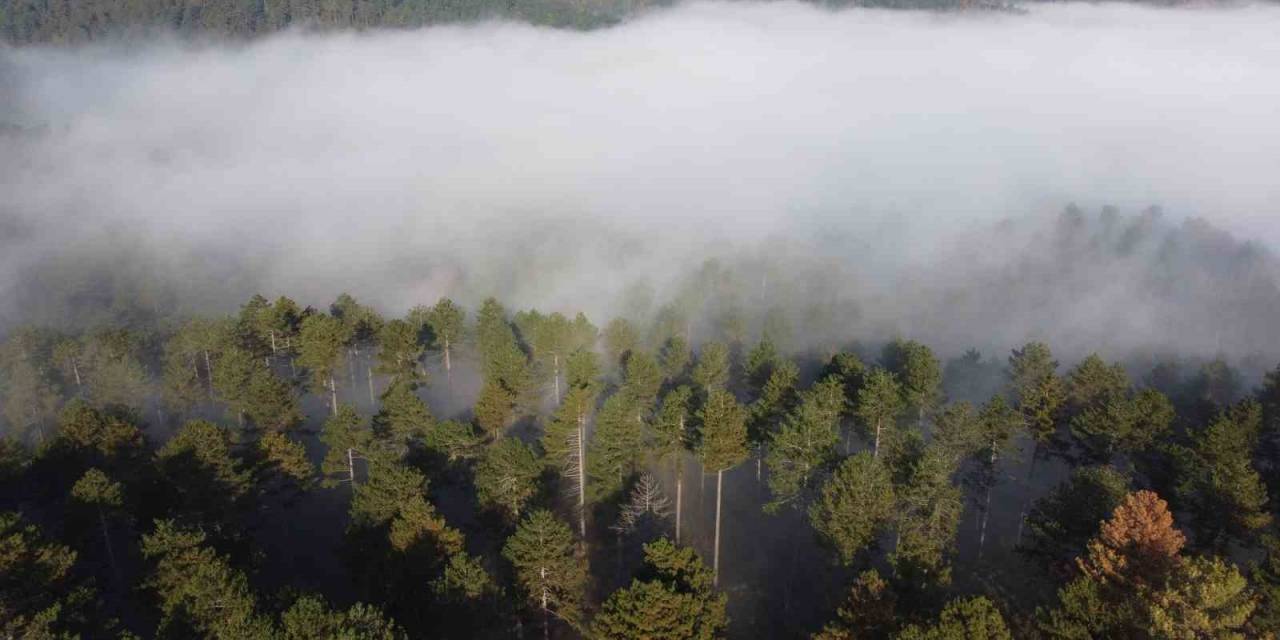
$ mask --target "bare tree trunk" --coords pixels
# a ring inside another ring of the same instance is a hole
[[[579,517],[580,533],[585,546],[586,538],[585,493],[585,471],[586,467],[585,450],[585,415],[580,413],[578,417],[578,471]]]
[[[986,488],[983,509],[979,531],[979,544],[977,558],[981,560],[985,544],[985,538],[991,502],[992,485],[995,481],[991,479]],[[996,448],[996,443],[992,442],[992,448],[990,462],[992,473],[994,472],[997,459]]]
[[[450,346],[450,341],[446,337],[444,344],[444,363],[446,371],[447,384],[451,391],[451,369]]]
[[[1030,463],[1027,475],[1027,481],[1026,494],[1019,515],[1019,520],[1016,538],[1015,539],[1015,546],[1020,545],[1025,522],[1026,515],[1030,505],[1032,492],[1031,489],[1031,482],[1040,449],[1040,443],[1038,439],[1033,448],[1033,454]]]
[[[676,466],[675,477],[676,486],[675,541],[678,546],[681,536],[682,512],[682,497],[683,475],[681,467],[678,463]]]
[[[349,387],[353,394],[353,396],[356,384],[353,350],[348,348],[347,361],[349,373]]]
[[[559,358],[557,354],[553,354],[553,364],[554,370],[553,381],[555,402],[558,406],[561,401],[559,380],[560,380]]]
[[[329,383],[331,395],[331,410],[333,415],[337,415],[338,411],[338,405],[336,391],[336,381],[331,373]]]
[[[882,421],[877,418],[873,448],[873,459],[878,459],[878,453],[881,436],[882,426]]]
[[[203,352],[206,368],[207,378],[209,386],[209,394],[211,402],[214,398],[213,379],[210,356],[208,351],[206,348]]]
[[[544,586],[541,592],[541,606],[543,614],[543,622],[544,640],[549,640],[549,631],[548,596],[546,587]],[[540,568],[540,576],[545,585],[546,575],[546,567]]]
[[[104,541],[109,563],[117,585],[120,581],[120,575],[117,562],[111,542],[105,514],[101,506],[98,506],[98,513]]]
[[[370,402],[371,406],[376,404],[374,389],[374,381],[373,381],[371,365],[367,364],[366,369]]]
[[[82,388],[82,383],[80,375],[78,369],[78,364],[75,358],[71,358],[71,362],[76,383],[78,389]]]
[[[354,461],[353,448],[348,447],[347,452],[349,476],[349,481],[352,487],[353,493],[355,484],[354,477]]]
[[[275,334],[274,330],[269,330],[270,341],[271,345],[272,352],[273,358],[277,353],[277,346],[275,338]]]
[[[714,540],[713,565],[713,586],[718,586],[719,568],[720,533],[721,517],[722,485],[723,469],[717,471],[716,514]]]

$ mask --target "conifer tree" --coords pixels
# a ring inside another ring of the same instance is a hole
[[[442,298],[430,310],[426,315],[425,321],[431,330],[432,342],[442,355],[447,379],[450,385],[452,380],[452,355],[456,346],[461,343],[465,328],[465,312],[448,298]]]
[[[690,421],[693,390],[685,384],[669,391],[663,398],[661,409],[654,425],[650,447],[655,458],[660,461],[671,460],[675,479],[676,496],[675,511],[675,542],[679,544],[681,533],[683,500],[684,455],[690,444]]]
[[[544,638],[550,638],[550,619],[553,615],[575,629],[581,627],[584,594],[587,579],[586,560],[578,554],[570,529],[547,510],[537,510],[528,515],[504,545],[503,556],[514,566],[518,586],[528,602],[542,613]]]
[[[98,468],[90,468],[73,486],[71,494],[74,501],[93,510],[99,523],[103,542],[103,547],[113,575],[118,582],[120,574],[108,520],[113,520],[123,506],[123,490],[121,484],[111,479]]]
[[[896,505],[895,490],[889,469],[884,463],[865,451],[844,460],[823,486],[818,498],[809,510],[810,522],[823,541],[835,549],[844,565],[852,564],[860,552],[872,545],[892,521]]]
[[[546,426],[542,438],[542,444],[547,456],[547,462],[557,469],[563,479],[570,483],[576,496],[579,533],[582,538],[586,538],[587,492],[587,425],[595,400],[594,388],[590,386],[578,386],[569,390],[563,402]]]
[[[699,413],[701,428],[701,440],[699,450],[703,468],[715,471],[717,479],[716,510],[716,519],[714,541],[713,571],[718,585],[722,494],[724,472],[743,462],[748,455],[745,410],[728,392],[712,387]]]
[[[883,360],[885,369],[892,373],[902,386],[903,399],[907,409],[911,410],[917,414],[918,423],[922,426],[927,413],[935,408],[939,401],[942,376],[940,363],[928,347],[915,341],[896,340],[885,348]]]
[[[605,326],[603,337],[608,366],[613,367],[620,366],[628,359],[630,354],[640,345],[639,336],[634,326],[624,318],[614,318]]]
[[[870,372],[863,387],[859,391],[856,409],[856,414],[859,419],[864,438],[871,441],[873,457],[879,458],[882,443],[888,430],[890,440],[896,427],[896,421],[903,411],[901,386],[893,374],[882,369],[875,369]]]
[[[691,375],[693,383],[699,388],[704,396],[715,390],[722,389],[729,381],[730,365],[729,348],[722,342],[712,342],[704,345]]]
[[[803,393],[798,408],[784,420],[781,428],[771,439],[767,460],[770,472],[769,485],[773,500],[765,505],[765,510],[772,513],[788,503],[801,510],[806,509],[818,475],[835,461],[839,440],[839,423],[845,400],[842,387],[838,381],[829,379],[818,383]]]
[[[659,360],[665,378],[668,382],[676,383],[682,380],[688,369],[691,358],[690,348],[686,339],[679,335],[675,335],[662,344]]]
[[[1012,640],[1013,637],[999,609],[988,598],[981,596],[951,600],[942,611],[936,621],[928,625],[911,625],[905,628],[896,636],[896,640]]]
[[[602,497],[616,494],[622,491],[627,478],[638,470],[643,452],[643,435],[642,426],[636,419],[637,411],[635,399],[628,394],[615,393],[605,401],[596,418],[595,429],[590,442],[588,474],[594,495]]]
[[[605,602],[592,623],[592,637],[614,640],[640,640],[648,638],[661,638],[675,640],[711,640],[722,636],[727,624],[727,596],[713,591],[714,576],[689,547],[679,548],[664,538],[644,546],[647,569],[627,587],[614,592]]]
[[[510,522],[518,522],[525,506],[538,492],[537,482],[544,465],[532,449],[516,438],[504,437],[485,449],[475,469],[476,497],[481,507],[498,511]]]
[[[297,363],[311,372],[315,387],[329,389],[331,412],[336,415],[339,411],[335,377],[345,360],[344,331],[340,321],[330,316],[321,314],[311,314],[303,320],[300,330]]]

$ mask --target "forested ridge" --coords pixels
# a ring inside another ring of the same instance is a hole
[[[345,293],[321,308],[255,294],[230,315],[173,315],[163,303],[84,324],[13,328],[0,348],[0,388],[6,435],[0,445],[0,635],[7,637],[307,638],[490,637],[692,638],[737,637],[893,638],[1273,638],[1280,627],[1280,542],[1272,497],[1280,488],[1280,366],[1257,382],[1226,359],[1054,352],[1052,335],[997,353],[946,353],[910,336],[860,342],[857,318],[771,304],[791,283],[779,264],[767,289],[718,261],[708,261],[666,300],[597,319],[566,309],[511,309],[494,297],[467,308],[446,298],[388,315]],[[1080,233],[1084,215],[1072,207],[1061,217],[1058,233]]]
[[[668,0],[186,0],[96,0],[88,3],[71,0],[1,0],[0,5],[0,39],[15,44],[38,43],[74,43],[110,38],[135,38],[167,33],[201,37],[252,37],[291,28],[330,30],[335,29],[407,28],[441,24],[469,23],[490,19],[505,19],[563,28],[588,29],[609,26],[649,9],[673,3]],[[856,6],[886,8],[952,10],[1009,8],[1013,3],[988,0],[841,0],[818,3],[834,7]],[[1186,0],[1153,0],[1150,4],[1165,5],[1184,4]]]

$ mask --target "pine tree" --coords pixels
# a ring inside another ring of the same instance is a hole
[[[380,410],[372,417],[371,424],[373,434],[383,447],[401,457],[406,454],[412,444],[422,441],[435,424],[435,420],[426,404],[417,396],[414,383],[403,380],[395,380],[382,395]]]
[[[349,405],[341,405],[338,411],[324,422],[321,434],[321,440],[327,447],[321,470],[324,486],[334,486],[343,482],[349,483],[354,491],[356,483],[355,460],[367,457],[372,451],[372,431],[362,427],[362,420],[353,407]]]
[[[1024,425],[1034,443],[1027,474],[1028,483],[1034,475],[1035,467],[1043,449],[1053,438],[1057,429],[1057,423],[1066,394],[1063,382],[1056,374],[1057,363],[1046,343],[1032,342],[1012,351],[1007,372],[1016,408],[1022,416]],[[1016,543],[1020,545],[1031,494],[1029,492],[1019,515],[1019,525]]]
[[[772,500],[765,505],[765,510],[772,513],[789,504],[802,511],[807,508],[818,475],[836,460],[840,431],[839,426],[845,400],[842,388],[838,380],[829,379],[818,383],[802,394],[800,403],[796,410],[784,420],[780,430],[772,436],[768,452],[769,482]]]
[[[1261,407],[1257,402],[1249,401],[1221,414],[1195,437],[1196,464],[1190,477],[1183,482],[1182,496],[1192,507],[1197,542],[1200,546],[1223,548],[1230,539],[1250,544],[1259,531],[1270,523],[1271,517],[1267,510],[1268,497],[1265,484],[1253,465],[1252,459],[1262,427]]]
[[[426,381],[426,375],[420,366],[424,350],[418,335],[418,329],[410,321],[394,319],[384,324],[378,334],[378,344],[377,365],[374,371],[379,374],[392,377],[392,384],[399,382],[420,384]]]
[[[498,510],[509,522],[518,522],[525,506],[538,492],[537,482],[544,465],[532,449],[516,438],[505,437],[486,448],[475,469],[475,483],[477,500],[482,508]]]
[[[714,543],[713,570],[717,585],[719,573],[719,557],[723,476],[725,471],[743,462],[748,457],[745,409],[728,392],[712,387],[699,413],[701,428],[701,439],[699,451],[703,468],[715,471],[717,477],[716,516]]]
[[[895,637],[899,640],[1012,640],[1013,637],[999,609],[988,598],[981,596],[953,600],[947,604],[935,622],[928,626],[912,625],[905,628]]]
[[[663,343],[659,358],[664,377],[668,382],[675,383],[682,381],[688,369],[691,358],[690,348],[686,339],[679,335],[675,335]]]
[[[888,467],[868,453],[862,452],[843,461],[832,476],[823,486],[818,498],[809,510],[810,522],[823,541],[835,549],[844,565],[852,564],[860,552],[872,545],[891,522],[896,512],[895,488]]]
[[[546,426],[542,438],[542,445],[546,453],[548,463],[558,470],[562,478],[570,483],[577,499],[577,511],[580,537],[586,539],[587,491],[587,426],[594,403],[595,395],[593,387],[576,387],[569,390],[563,402]]]
[[[638,640],[650,638],[661,638],[675,640],[710,640],[723,636],[727,623],[727,596],[715,593],[713,588],[714,576],[689,547],[678,548],[665,538],[645,546],[647,573],[646,579],[635,578],[630,586],[614,592],[604,603],[592,623],[592,637],[615,640]]]
[[[1020,550],[1047,564],[1063,565],[1084,551],[1086,543],[1097,531],[1098,523],[1108,518],[1129,492],[1129,479],[1111,467],[1081,467],[1073,471],[1070,478],[1036,501],[1026,519],[1027,537]]]
[[[339,411],[335,377],[345,361],[344,332],[341,322],[333,317],[321,314],[311,314],[303,320],[300,330],[297,363],[311,372],[315,388],[328,388],[330,396],[331,412],[336,415]]]
[[[859,392],[857,401],[856,412],[865,439],[871,440],[873,447],[873,457],[879,457],[882,443],[886,438],[886,430],[890,439],[894,438],[893,432],[896,428],[896,421],[903,411],[901,386],[893,374],[882,369],[873,369],[867,377],[865,384]]]
[[[247,508],[253,481],[241,460],[234,455],[231,435],[228,430],[206,421],[197,420],[186,423],[156,454],[156,465],[173,495],[175,513],[181,515],[185,524],[210,526],[215,531],[229,532],[234,518]]]
[[[683,385],[670,391],[663,397],[662,406],[652,432],[650,448],[657,461],[671,460],[675,479],[676,494],[675,515],[675,541],[679,543],[681,535],[683,496],[684,455],[690,444],[690,411],[693,392],[689,386]]]
[[[636,420],[637,410],[635,400],[627,394],[615,393],[608,398],[597,415],[595,428],[589,447],[588,475],[594,496],[603,497],[622,492],[626,479],[639,468],[643,451],[643,436],[642,425]]]
[[[692,381],[701,391],[705,395],[714,390],[722,389],[729,381],[730,364],[729,349],[724,343],[712,342],[704,345],[691,375]]]
[[[861,573],[849,590],[842,605],[838,608],[836,620],[825,625],[822,631],[813,636],[813,640],[854,640],[888,638],[898,623],[896,593],[874,568]]]
[[[639,337],[633,325],[624,318],[614,318],[604,327],[603,336],[608,366],[613,367],[622,365],[639,345]]]
[[[456,345],[460,344],[465,330],[465,312],[447,298],[441,298],[430,310],[426,315],[425,321],[431,331],[432,343],[441,353],[448,383],[452,384],[452,356]]]
[[[189,636],[194,635],[222,640],[266,640],[274,636],[271,621],[259,613],[255,597],[244,574],[231,566],[229,562],[206,544],[205,534],[199,531],[181,528],[172,521],[158,521],[153,532],[143,537],[143,555],[154,564],[147,586],[157,596],[162,614],[159,633],[165,635]]]
[[[341,638],[345,640],[406,640],[408,636],[394,621],[388,619],[383,612],[375,607],[361,603],[356,604],[344,611],[331,609],[321,596],[304,595],[293,602],[291,606],[281,614],[282,640],[312,640],[318,638]]]
[[[900,576],[920,580],[921,587],[933,583],[946,584],[950,582],[949,556],[954,552],[959,523],[963,512],[962,492],[950,482],[959,459],[953,453],[935,443],[926,447],[921,457],[912,465],[909,480],[895,491],[898,500],[896,519],[897,544],[889,559]]]
[[[528,515],[504,545],[503,555],[514,567],[518,585],[528,602],[543,614],[544,638],[550,638],[550,617],[554,616],[576,629],[581,626],[587,574],[585,558],[579,556],[570,529],[547,510],[537,510]]]
[[[111,479],[99,469],[91,468],[73,485],[71,494],[72,500],[93,510],[99,523],[103,542],[103,547],[113,575],[118,582],[120,573],[113,546],[109,521],[116,518],[123,506],[123,489],[121,484]]]
[[[36,526],[26,521],[18,513],[0,512],[0,601],[0,636],[7,638],[68,638],[85,637],[113,631],[107,621],[96,619],[93,609],[101,607],[92,588],[77,578],[75,551],[50,539]]]
[[[930,349],[926,346],[914,341],[896,340],[885,348],[883,357],[885,369],[892,373],[901,384],[904,404],[918,415],[918,423],[922,426],[927,413],[935,408],[939,401],[942,378],[941,365]]]

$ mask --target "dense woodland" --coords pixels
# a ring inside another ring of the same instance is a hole
[[[739,296],[741,273],[712,260],[691,276],[668,302],[618,318],[594,319],[566,310],[510,309],[493,297],[467,309],[445,298],[392,318],[344,293],[323,309],[255,295],[228,316],[133,315],[76,329],[27,326],[9,330],[0,350],[0,386],[6,437],[0,444],[0,636],[17,638],[259,638],[540,637],[645,638],[779,637],[852,638],[1273,638],[1280,627],[1280,542],[1272,497],[1280,490],[1280,366],[1256,384],[1223,359],[1114,362],[1096,353],[1061,361],[1048,343],[1034,340],[1001,354],[943,354],[908,336],[875,343],[853,341],[857,326],[829,332],[809,313]]]
[[[206,37],[250,37],[289,28],[330,29],[410,28],[428,25],[473,22],[488,19],[506,19],[556,27],[584,29],[606,27],[645,10],[670,4],[670,0],[182,0],[97,0],[90,2],[71,0],[0,0],[0,40],[16,44],[37,43],[72,43],[167,32]],[[1007,9],[1014,4],[1000,0],[817,0],[819,4],[837,7],[856,6],[889,8],[959,10],[974,9]],[[1150,0],[1150,4],[1166,5],[1181,4],[1187,0]]]

